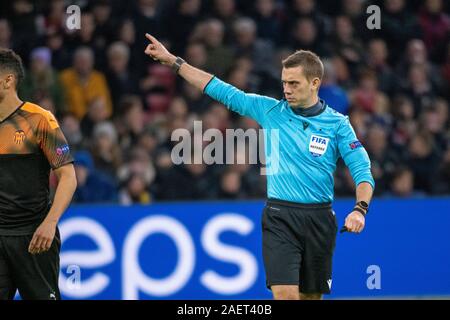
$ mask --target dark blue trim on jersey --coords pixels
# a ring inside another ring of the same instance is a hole
[[[312,107],[306,108],[299,107],[295,108],[291,107],[292,111],[296,114],[305,117],[309,117],[316,116],[320,114],[325,110],[326,106],[324,102],[324,101],[319,99],[319,101],[314,105]]]

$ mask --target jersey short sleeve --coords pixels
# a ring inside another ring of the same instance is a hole
[[[56,169],[64,165],[74,161],[68,144],[66,138],[61,130],[58,122],[52,113],[47,111],[38,124],[36,132],[37,141],[40,148],[47,159],[52,169]]]

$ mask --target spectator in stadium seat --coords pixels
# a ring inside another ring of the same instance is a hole
[[[29,53],[33,47],[37,46],[38,30],[36,27],[36,20],[35,13],[36,5],[35,1],[25,0],[18,0],[11,2],[12,9],[10,21],[12,30],[14,30],[14,39],[13,39],[15,47],[17,53],[24,57],[28,57]]]
[[[120,183],[123,184],[130,176],[134,174],[138,174],[144,178],[146,185],[150,185],[154,181],[156,173],[154,165],[151,157],[144,148],[139,146],[135,146],[128,152],[124,162],[118,170],[117,175]]]
[[[115,183],[107,176],[96,171],[94,165],[91,155],[86,151],[80,151],[75,154],[75,169],[78,185],[73,198],[73,202],[78,203],[88,203],[111,202],[117,202],[117,193]]]
[[[331,27],[331,21],[317,8],[318,4],[315,0],[294,0],[286,5],[287,10],[286,11],[286,21],[284,25],[284,32],[287,36],[290,32],[297,22],[298,20],[305,19],[311,19],[316,27],[317,31],[317,36],[320,38],[324,38],[329,34]]]
[[[81,47],[76,50],[73,61],[73,67],[63,70],[60,75],[64,89],[66,98],[68,103],[69,111],[76,115],[81,120],[86,113],[88,106],[95,98],[102,97],[105,102],[108,114],[109,117],[112,112],[112,106],[110,92],[106,81],[104,75],[100,72],[93,69],[94,63],[94,56],[91,48],[85,47]]]
[[[350,97],[351,105],[357,108],[359,108],[369,113],[374,113],[376,110],[376,105],[380,98],[381,93],[378,88],[378,81],[375,72],[369,69],[361,71],[358,85],[355,89],[351,90],[349,95]]]
[[[158,192],[158,199],[163,200],[191,200],[208,199],[213,198],[217,194],[216,179],[211,173],[212,168],[203,163],[199,164],[185,164],[177,166],[174,166],[160,173]]]
[[[71,52],[75,52],[78,48],[83,47],[88,47],[92,50],[94,58],[95,66],[97,70],[105,70],[105,49],[106,43],[101,39],[97,39],[95,33],[96,25],[94,15],[89,11],[84,10],[81,14],[80,21],[81,28],[77,30],[72,37],[70,37],[66,40],[66,44],[70,49]]]
[[[332,52],[344,58],[348,65],[350,69],[352,74],[355,74],[357,69],[363,61],[363,56],[364,48],[360,40],[355,37],[353,27],[350,18],[342,15],[335,18],[334,32],[331,43],[332,45]]]
[[[339,56],[334,56],[330,59],[332,60],[334,69],[335,69],[336,77],[337,84],[339,85],[346,90],[350,90],[350,89],[354,88],[355,84],[351,75],[350,72],[348,65],[344,58]]]
[[[240,89],[246,92],[250,90],[250,75],[248,70],[240,68],[234,67],[229,71],[229,72],[227,76],[227,82]]]
[[[256,0],[254,7],[254,12],[253,17],[256,23],[257,27],[257,34],[258,38],[270,41],[275,44],[280,44],[283,39],[280,35],[282,34],[281,27],[282,27],[279,15],[276,9],[276,5],[274,0]]]
[[[212,7],[212,17],[221,20],[225,27],[225,43],[228,44],[232,43],[233,35],[233,25],[240,15],[237,11],[236,4],[235,0],[213,0]]]
[[[62,32],[64,31],[64,23],[66,19],[66,10],[64,0],[50,0],[48,6],[48,8],[43,22],[47,33],[51,33]]]
[[[171,46],[175,52],[179,52],[181,54],[186,46],[191,34],[199,21],[201,17],[200,13],[201,7],[201,0],[185,0],[183,1],[177,1],[168,18],[167,27],[167,33],[170,39]]]
[[[160,0],[137,0],[133,2],[134,8],[132,12],[131,21],[133,22],[135,31],[139,35],[144,34],[148,30],[152,30],[153,33],[159,35],[162,39],[167,39],[167,35],[165,27],[163,27],[167,24],[164,23],[160,8]],[[139,48],[143,49],[146,43],[139,38],[137,42]]]
[[[274,53],[273,46],[270,42],[257,38],[257,27],[255,23],[252,19],[245,17],[236,20],[233,25],[233,32],[235,39],[234,52],[235,56],[248,56],[252,61],[256,72],[262,72],[271,73],[273,66],[272,62]]]
[[[424,108],[425,106],[430,104],[437,96],[437,90],[430,79],[426,70],[426,66],[423,64],[414,64],[410,67],[408,75],[407,82],[402,91],[402,93],[411,98],[414,104],[415,119],[420,113]]]
[[[450,192],[450,141],[447,149],[442,158],[442,163],[440,164],[437,176],[438,178],[435,185],[434,192],[437,194],[447,194],[447,196]]]
[[[264,198],[266,191],[266,184],[265,175],[261,174],[261,170],[257,164],[257,146],[253,146],[247,143],[244,150],[236,149],[234,162],[229,170],[224,170],[236,172],[240,175],[239,181],[240,179],[241,189],[240,196],[244,196],[246,198]]]
[[[53,69],[51,63],[51,51],[45,47],[40,47],[33,49],[30,55],[30,69],[19,89],[19,93],[24,100],[36,102],[48,96],[53,102],[55,107],[56,115],[59,116],[64,112],[66,107],[65,105],[62,87],[57,74]]]
[[[444,12],[443,4],[443,0],[426,0],[419,14],[419,22],[422,32],[424,41],[431,56],[436,60],[441,54],[445,54],[445,45],[449,38],[450,34],[450,16]]]
[[[439,156],[436,151],[434,142],[432,136],[428,133],[422,131],[413,136],[408,146],[409,154],[407,161],[414,174],[415,182],[415,189],[428,193],[432,193],[434,189],[434,184],[436,180],[436,175],[439,165]]]
[[[121,101],[119,107],[119,112],[116,119],[116,125],[119,130],[119,143],[122,149],[123,150],[127,150],[136,144],[139,136],[143,131],[145,123],[145,116],[141,99],[137,96],[130,95],[132,96],[124,96]]]
[[[43,108],[49,111],[53,114],[57,113],[56,112],[55,104],[54,103],[51,97],[47,95],[43,95],[36,100],[36,104],[40,105]]]
[[[448,42],[447,46],[447,50],[445,59],[445,63],[442,65],[441,70],[440,69],[442,75],[445,80],[446,84],[443,91],[445,92],[448,99],[449,101],[450,99],[450,42]]]
[[[219,76],[223,76],[233,63],[233,53],[231,49],[224,44],[224,36],[225,28],[222,22],[217,19],[210,19],[203,23],[203,27],[199,30],[197,35],[194,36],[205,44],[207,55],[206,68]]]
[[[335,173],[335,188],[336,196],[341,197],[350,197],[354,195],[355,191],[355,186],[351,176],[350,172],[342,160],[339,160],[337,164],[337,169]]]
[[[118,28],[117,37],[116,41],[119,41],[123,43],[128,47],[130,52],[129,57],[129,69],[130,73],[138,75],[140,77],[145,71],[145,67],[143,71],[142,65],[143,66],[147,65],[143,60],[141,52],[142,52],[138,42],[136,40],[136,32],[134,24],[131,19],[125,18],[119,23]]]
[[[141,175],[137,174],[131,174],[128,178],[123,184],[123,186],[119,192],[119,203],[122,205],[126,205],[139,204],[143,205],[148,204],[152,202],[152,196],[148,190],[149,186],[146,184],[145,180]]]
[[[87,139],[91,139],[93,129],[95,125],[104,121],[109,118],[107,108],[103,97],[96,97],[89,103],[87,113],[83,117],[81,121],[80,126],[83,136]]]
[[[81,150],[85,148],[84,142],[84,138],[81,131],[80,126],[80,122],[76,116],[70,113],[65,113],[61,118],[61,128],[71,148],[74,153]]]
[[[364,1],[358,0],[340,0],[341,8],[341,14],[346,16],[350,18],[357,37],[362,40],[366,41],[375,35],[373,33],[377,34],[376,30],[369,30],[367,27],[367,19],[366,6]]]
[[[159,143],[159,138],[158,133],[159,129],[153,127],[147,126],[146,127],[139,137],[138,140],[138,146],[147,152],[147,154],[153,158],[153,157],[156,153]]]
[[[217,194],[217,198],[222,199],[238,199],[243,198],[246,196],[243,189],[242,184],[242,176],[238,171],[234,170],[227,170],[223,172],[220,178],[219,185],[218,193]]]
[[[190,112],[202,113],[209,108],[210,100],[199,90],[193,86],[186,82],[181,83],[181,92],[183,97],[187,102]]]
[[[377,124],[373,124],[369,129],[365,141],[367,151],[371,160],[371,171],[376,184],[380,186],[380,193],[388,188],[389,180],[399,163],[398,157],[394,151],[389,148],[389,140],[388,142],[389,134],[385,128]]]
[[[385,41],[379,38],[375,39],[371,39],[368,45],[367,64],[376,72],[379,86],[380,90],[389,95],[392,95],[397,88],[398,79],[395,75],[388,63],[389,50],[388,49]]]
[[[52,54],[52,65],[57,71],[70,67],[71,62],[69,49],[65,46],[63,34],[60,32],[49,30],[46,35],[45,40],[45,46],[49,48]]]
[[[319,55],[325,57],[330,55],[330,51],[318,37],[318,32],[317,27],[314,22],[311,18],[298,18],[294,24],[291,32],[292,38],[288,43],[288,44],[292,52],[299,49],[306,50],[310,50],[317,53]]]
[[[319,90],[319,97],[324,100],[327,104],[331,105],[337,111],[343,114],[347,114],[349,106],[349,100],[345,91],[337,84],[335,71],[334,66],[331,60],[323,59],[324,71],[324,75],[321,86]]]
[[[382,36],[385,41],[390,44],[392,62],[397,62],[405,48],[407,41],[414,38],[419,38],[421,35],[421,31],[416,16],[412,14],[406,9],[405,0],[384,0],[383,7],[381,10],[383,14],[381,33]]]
[[[0,48],[8,48],[12,49],[13,48],[12,37],[12,33],[9,21],[8,20],[4,18],[0,18]]]
[[[94,38],[98,45],[106,49],[106,45],[112,41],[114,37],[116,22],[112,13],[111,0],[95,0],[91,2],[91,9],[95,24],[94,34]]]
[[[432,84],[437,90],[441,91],[443,85],[442,81],[443,81],[438,67],[428,59],[428,53],[425,44],[422,40],[418,39],[413,39],[408,42],[404,58],[398,65],[396,71],[403,79],[408,80],[408,75],[410,70],[413,65],[422,65],[427,76],[430,80]]]
[[[448,138],[447,135],[446,126],[448,119],[448,106],[446,101],[442,101],[437,100],[425,108],[419,118],[420,127],[432,135],[433,139],[435,143],[436,149],[439,154],[443,153],[447,146],[447,142]]]
[[[186,60],[193,65],[199,68],[205,68],[207,61],[207,54],[206,49],[204,44],[198,41],[194,42],[192,42],[187,45],[185,52]]]
[[[95,166],[98,171],[108,175],[113,179],[116,178],[118,169],[122,163],[122,153],[118,144],[118,134],[112,122],[106,121],[94,125],[90,148],[94,163]]]
[[[405,167],[398,167],[395,171],[391,181],[390,182],[390,191],[385,194],[386,197],[390,197],[390,196],[403,198],[420,197],[425,194],[422,192],[418,192],[414,190],[414,176],[412,172],[409,168]]]
[[[393,104],[395,107],[393,111],[394,119],[393,129],[392,134],[392,142],[395,149],[404,149],[407,145],[411,138],[418,130],[418,125],[414,118],[415,116],[414,111],[414,107],[413,103],[409,97],[401,95],[396,95],[393,100]]]
[[[113,114],[117,113],[118,105],[122,96],[130,94],[138,94],[139,90],[138,85],[138,79],[135,73],[129,72],[129,67],[128,69],[130,54],[130,50],[128,46],[122,42],[114,42],[109,46],[107,51],[108,65],[108,69],[105,75],[106,77],[111,94],[113,109]]]
[[[362,142],[364,142],[366,137],[367,137],[367,132],[370,122],[372,119],[370,114],[364,110],[359,108],[353,107],[349,110],[349,119],[354,129],[356,134]]]

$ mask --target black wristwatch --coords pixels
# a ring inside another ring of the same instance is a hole
[[[368,213],[369,207],[368,203],[364,201],[360,201],[358,202],[357,202],[354,208],[354,211],[357,211],[361,213],[365,216]]]
[[[177,57],[175,61],[172,66],[171,65],[173,71],[178,74],[180,68],[183,63],[185,63],[185,59],[184,61],[181,57]]]

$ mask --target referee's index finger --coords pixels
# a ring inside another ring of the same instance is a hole
[[[153,43],[155,44],[158,43],[157,39],[148,33],[145,34],[145,35],[147,39],[148,39]]]

